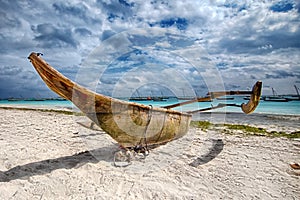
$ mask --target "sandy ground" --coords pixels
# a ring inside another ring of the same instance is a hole
[[[152,150],[145,160],[137,157],[128,167],[114,167],[114,156],[121,148],[108,136],[101,131],[90,130],[79,125],[77,121],[85,121],[83,117],[78,117],[51,112],[13,110],[0,109],[0,199],[299,199],[300,193],[300,180],[299,171],[292,169],[289,164],[295,162],[300,162],[300,141],[283,138],[269,138],[265,137],[222,134],[221,130],[209,130],[205,132],[195,128],[191,128],[188,134],[182,138]],[[299,120],[285,116],[280,117],[259,115],[252,118],[247,118],[249,124],[259,125],[272,129],[277,129],[291,131],[299,130]],[[240,115],[227,116],[227,123],[236,122],[245,122]]]

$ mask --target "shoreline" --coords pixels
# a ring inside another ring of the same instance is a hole
[[[4,104],[0,104],[0,109],[15,109],[26,110],[39,111],[43,110],[51,112],[52,111],[71,111],[76,110],[76,112],[80,112],[75,106],[73,107],[60,106],[38,105],[24,105],[18,104],[12,105]],[[257,116],[273,116],[292,117],[299,117],[300,119],[300,113],[299,115],[295,114],[291,114],[271,113],[273,114],[267,113],[255,112],[247,115],[242,112],[243,111],[237,112],[223,112],[215,111],[213,112],[207,111],[203,112],[201,112],[200,115],[206,116],[209,115],[234,115]],[[193,114],[197,117],[193,117],[196,119],[199,118],[199,114]]]
[[[236,124],[253,126],[263,128],[267,130],[267,131],[290,132],[300,131],[300,123],[296,123],[300,121],[300,115],[273,114],[255,113],[255,112],[247,115],[241,112],[202,112],[194,115],[193,114],[192,121],[207,121],[213,124]],[[80,110],[76,108],[62,107],[40,106],[24,106],[22,105],[18,106],[4,105],[0,105],[0,109],[21,110],[47,112],[53,112],[60,113],[68,115],[83,115]]]

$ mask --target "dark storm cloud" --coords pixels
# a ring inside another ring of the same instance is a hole
[[[88,36],[92,35],[92,33],[89,29],[85,28],[76,28],[75,31],[75,33],[77,33],[81,35],[82,36]]]
[[[0,97],[3,98],[17,97],[18,98],[37,97],[38,93],[38,91],[41,93],[45,92],[49,92],[45,84],[43,84],[41,80],[34,71],[30,71],[23,68],[19,66],[0,66]]]
[[[39,46],[46,48],[60,47],[64,47],[69,46],[76,47],[77,45],[77,41],[73,38],[73,34],[70,28],[56,27],[52,24],[46,23],[43,24],[40,24],[36,26],[32,26],[32,29],[37,35],[34,39],[39,42]]]
[[[290,72],[282,70],[276,70],[272,71],[272,74],[267,73],[266,75],[265,75],[268,80],[268,78],[277,79],[281,79],[285,78],[296,77],[300,79],[300,73],[294,72]]]
[[[16,66],[0,66],[0,77],[5,76],[9,76],[18,74],[23,71],[22,70],[22,69]]]
[[[277,33],[278,34],[273,34],[265,35],[260,38],[260,42],[258,45],[268,44],[272,44],[272,48],[274,49],[287,48],[291,47],[300,48],[300,30],[296,31],[298,32],[291,33],[284,30],[282,30]],[[299,22],[300,24],[300,21]]]
[[[234,39],[226,38],[224,38],[220,40],[219,45],[222,49],[226,49],[228,52],[237,53],[249,53],[251,50],[252,52],[250,53],[255,53],[253,52],[258,50],[257,49],[259,46],[255,40],[242,38]]]
[[[6,11],[0,10],[0,19],[1,17],[0,24],[0,30],[3,30],[3,28],[12,28],[20,26],[21,23],[20,20],[16,17],[8,15]]]
[[[1,0],[0,3],[0,10],[2,10],[8,12],[12,11],[19,10],[21,9],[20,2],[21,1],[13,1],[5,0]]]
[[[250,36],[242,34],[237,35],[235,39],[228,38],[224,37],[219,42],[219,46],[223,49],[225,49],[229,52],[236,53],[242,54],[240,53],[245,53],[258,54],[271,52],[275,49],[288,48],[292,47],[296,48],[300,48],[300,28],[295,32],[289,32],[283,28],[280,30],[266,32],[262,34],[257,34],[254,39],[252,34]]]
[[[18,82],[18,79],[23,80],[31,80],[36,77],[36,73],[32,72],[34,71],[25,70],[22,67],[18,66],[0,66],[0,81],[6,77],[14,76],[15,79],[16,77],[16,82]]]
[[[23,38],[20,40],[14,40],[10,37],[0,34],[0,42],[1,46],[0,51],[1,54],[6,54],[10,52],[13,52],[18,51],[22,49],[26,49],[31,48],[35,45],[31,42],[33,41],[28,41],[27,38]]]

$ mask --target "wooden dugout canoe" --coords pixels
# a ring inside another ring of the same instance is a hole
[[[145,147],[154,147],[168,142],[181,137],[187,133],[193,113],[214,109],[226,106],[233,106],[228,104],[224,104],[209,108],[183,113],[169,109],[179,106],[195,102],[205,101],[226,95],[242,95],[251,94],[251,98],[247,104],[238,105],[234,105],[242,108],[242,111],[247,114],[252,113],[258,105],[261,94],[262,82],[258,81],[253,87],[252,91],[232,91],[210,92],[209,96],[171,105],[161,108],[144,105],[132,102],[123,101],[110,97],[96,93],[81,86],[75,83],[64,76],[47,63],[41,58],[39,53],[31,53],[28,58],[34,66],[36,70],[48,87],[62,97],[73,102],[74,105],[80,109],[83,113],[121,145],[128,148]]]
[[[80,109],[86,116],[99,126],[123,147],[130,147],[145,146],[149,147],[163,144],[180,137],[187,133],[192,115],[168,109],[148,106],[131,102],[123,101],[102,95],[89,90],[75,83],[64,76],[52,67],[41,58],[38,53],[31,53],[29,57],[28,57],[38,73],[49,88],[65,99],[72,101],[74,105]]]

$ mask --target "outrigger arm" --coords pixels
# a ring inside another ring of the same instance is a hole
[[[191,114],[195,113],[210,110],[224,107],[228,106],[241,107],[242,111],[247,114],[251,113],[255,110],[259,103],[262,89],[262,83],[261,81],[257,81],[255,85],[253,86],[252,91],[230,91],[210,92],[209,91],[208,96],[194,99],[187,101],[174,104],[163,107],[164,108],[168,109],[180,106],[197,102],[202,102],[217,98],[222,96],[229,95],[251,95],[250,100],[246,103],[247,104],[243,103],[241,105],[233,104],[225,104],[221,103],[216,106],[214,106],[193,111],[191,111],[187,112]]]

